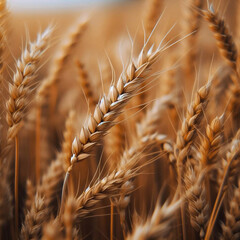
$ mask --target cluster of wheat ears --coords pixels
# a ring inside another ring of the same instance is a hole
[[[20,57],[15,62],[15,68],[10,68],[5,56],[9,52],[8,37],[8,16],[12,14],[7,8],[6,1],[0,0],[0,79],[1,84],[0,161],[0,239],[7,239],[191,239],[240,239],[240,127],[240,81],[238,71],[238,56],[236,40],[240,40],[238,28],[234,37],[217,7],[202,0],[188,0],[183,3],[184,14],[181,34],[170,37],[173,26],[160,40],[158,33],[162,26],[161,18],[164,11],[163,0],[145,0],[142,21],[142,29],[133,38],[128,34],[132,46],[125,60],[115,53],[115,57],[121,65],[112,67],[110,58],[107,62],[99,85],[107,86],[107,91],[99,93],[92,85],[96,84],[80,56],[74,56],[74,50],[84,35],[91,21],[91,17],[79,20],[69,32],[64,34],[64,41],[59,45],[49,65],[43,57],[51,48],[56,26],[51,25],[37,35],[36,39],[25,44]],[[217,52],[214,58],[211,49],[207,49],[206,64],[201,63],[200,40],[201,35],[207,38],[213,37]],[[78,71],[77,80],[71,88],[77,88],[77,98],[66,94],[68,81],[76,73],[68,73],[66,81],[61,78],[71,63]],[[61,99],[75,102],[64,116],[59,110]],[[114,69],[121,69],[121,73],[117,78]],[[56,134],[56,129],[61,129],[62,134]],[[210,28],[201,32],[203,26]],[[236,9],[240,9],[236,0]],[[87,106],[87,112],[81,109]],[[136,55],[134,48],[139,51]]]

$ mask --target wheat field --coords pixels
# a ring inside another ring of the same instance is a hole
[[[240,239],[240,86],[238,49],[240,45],[240,1],[166,0],[138,0],[87,6],[57,11],[31,11],[21,12],[13,11],[6,0],[0,0],[0,177],[0,239],[42,239],[47,240],[60,239],[119,239],[136,240],[171,239],[233,240]]]

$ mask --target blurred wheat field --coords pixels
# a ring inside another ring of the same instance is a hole
[[[164,0],[138,0],[80,7],[73,9],[51,10],[13,11],[5,0],[0,0],[0,83],[1,87],[0,144],[0,239],[129,239],[240,239],[240,175],[240,103],[239,58],[238,53],[240,34],[239,1]]]

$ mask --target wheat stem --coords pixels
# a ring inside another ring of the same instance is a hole
[[[15,228],[17,234],[18,232],[19,223],[18,225],[19,214],[18,216],[19,211],[19,207],[18,194],[18,188],[19,172],[19,140],[17,135],[15,138],[15,186],[15,192],[14,190],[15,198]]]
[[[41,107],[39,104],[36,109],[36,138],[35,153],[36,155],[35,160],[36,158],[35,166],[35,170],[36,184],[38,184],[40,179],[40,165],[41,155],[40,157],[41,151],[41,111],[42,113]]]

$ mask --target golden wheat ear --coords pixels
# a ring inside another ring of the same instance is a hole
[[[239,162],[240,154],[240,131],[239,129],[231,143],[229,152],[227,152],[226,157],[226,159],[224,163],[225,164],[223,172],[223,174],[221,177],[221,183],[216,200],[215,201],[213,209],[211,215],[206,233],[205,239],[207,240],[210,239],[219,211],[221,207],[226,194],[229,189],[230,186],[233,186],[239,173],[240,161]]]
[[[62,162],[60,158],[51,163],[49,167],[47,172],[43,175],[41,183],[37,187],[36,193],[30,209],[25,216],[25,219],[23,223],[20,236],[22,239],[41,238],[42,234],[42,230],[43,224],[47,221],[49,221],[52,215],[56,215],[58,210],[58,203],[61,196],[61,189],[64,177],[64,171]]]
[[[46,50],[49,46],[48,44],[53,28],[49,26],[43,33],[39,34],[35,42],[30,42],[28,47],[22,53],[21,58],[17,61],[16,66],[16,71],[13,77],[13,82],[9,84],[9,98],[6,103],[6,112],[7,110],[6,119],[8,125],[7,136],[8,147],[15,138],[15,141],[15,201],[15,224],[16,232],[18,232],[18,183],[19,161],[18,154],[19,156],[19,144],[18,133],[23,123],[23,118],[26,113],[26,109],[29,104],[29,100],[32,84],[33,86],[33,81],[36,76],[36,72],[38,68],[38,64]]]
[[[92,110],[96,106],[97,102],[96,97],[93,91],[90,80],[88,77],[87,71],[85,69],[83,64],[78,60],[77,62],[76,60],[76,64],[78,71],[78,80],[79,84],[83,91],[85,95],[87,100],[89,103],[89,108]]]
[[[203,113],[206,108],[208,102],[208,98],[211,84],[211,81],[199,89],[195,95],[193,102],[189,106],[186,115],[183,120],[182,125],[180,130],[177,134],[177,137],[174,151],[177,163],[178,185],[178,191],[180,191],[180,196],[182,196],[184,192],[184,177],[186,169],[186,165],[191,144],[192,144],[196,134],[196,126],[200,123],[203,116]],[[185,206],[183,202],[181,208],[182,226],[183,238],[186,239],[185,218]]]
[[[43,80],[38,90],[36,95],[36,99],[39,105],[42,105],[45,101],[46,98],[49,93],[49,91],[59,80],[61,76],[61,74],[65,66],[67,60],[72,52],[73,49],[84,32],[86,28],[88,23],[88,19],[80,19],[73,27],[73,28],[69,30],[67,37],[60,47],[59,51],[56,52],[59,53],[55,56],[54,62],[52,70],[50,73],[49,77]]]
[[[240,182],[238,178],[238,183],[237,187],[235,187],[233,194],[230,199],[225,208],[225,222],[224,220],[221,224],[222,231],[220,239],[222,240],[227,239],[237,239],[239,236],[239,228],[238,226],[240,214],[240,191],[239,186],[240,188]]]
[[[200,239],[204,239],[206,231],[208,221],[210,213],[209,209],[209,205],[207,201],[206,190],[204,186],[204,179],[206,176],[206,169],[199,168],[201,170],[197,172],[191,168],[189,168],[187,172],[186,181],[185,179],[186,187],[186,197],[188,204],[188,209],[190,216],[190,222],[193,228],[199,233]]]
[[[53,30],[53,27],[48,27],[43,33],[39,34],[37,39],[35,42],[29,43],[29,48],[26,48],[22,53],[21,58],[17,61],[16,66],[16,71],[13,77],[13,82],[9,84],[9,98],[6,103],[6,107],[7,113],[6,118],[8,126],[8,132],[7,136],[9,141],[15,138],[22,124],[29,98],[33,81],[36,77],[36,72],[38,68],[38,64],[49,45],[48,45],[51,34]]]
[[[135,65],[132,59],[128,66],[122,73],[116,85],[117,86],[112,85],[109,90],[108,96],[103,96],[95,107],[94,116],[88,116],[89,119],[87,125],[81,129],[79,136],[75,138],[72,144],[72,151],[71,166],[68,171],[70,172],[75,163],[87,159],[90,155],[92,150],[114,124],[114,120],[121,114],[121,111],[133,96],[142,82],[146,81],[145,77],[151,65],[155,62],[159,55],[161,51],[158,49],[152,52],[152,48],[151,51],[145,54],[144,54],[142,50]]]
[[[214,36],[217,42],[217,45],[219,49],[221,54],[236,73],[237,71],[237,57],[238,55],[236,45],[231,34],[230,35],[229,30],[225,23],[223,19],[219,19],[218,15],[217,14],[214,10],[212,3],[207,10],[203,10],[202,12],[205,18],[209,24],[209,27],[214,34]]]

